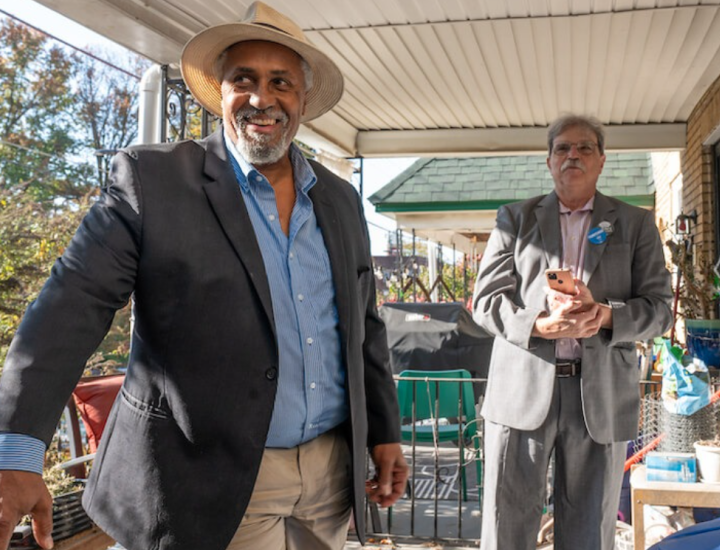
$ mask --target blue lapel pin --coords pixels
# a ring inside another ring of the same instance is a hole
[[[595,227],[589,231],[588,236],[588,240],[593,244],[601,244],[605,242],[607,238],[607,232],[601,227]]]

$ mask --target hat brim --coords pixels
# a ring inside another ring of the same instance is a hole
[[[286,46],[300,55],[309,65],[313,73],[313,85],[306,95],[306,109],[301,121],[306,122],[317,118],[335,106],[342,96],[344,86],[342,73],[333,61],[325,54],[310,44],[268,27],[245,23],[229,23],[208,28],[195,36],[185,45],[181,57],[181,72],[184,80],[190,91],[198,102],[209,111],[217,116],[222,117],[222,103],[221,84],[215,76],[215,64],[219,56],[230,46],[240,42],[257,40],[274,42]]]

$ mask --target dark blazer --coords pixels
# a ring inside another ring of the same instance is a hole
[[[87,360],[110,326],[114,311],[125,305],[134,291],[135,326],[126,380],[111,413],[83,500],[89,514],[104,530],[129,549],[224,550],[234,534],[247,506],[260,464],[274,402],[278,375],[278,348],[269,287],[259,247],[224,146],[221,130],[205,140],[129,148],[115,156],[110,185],[88,214],[36,301],[30,306],[12,344],[0,385],[0,431],[28,434],[49,442],[59,415]],[[385,329],[376,312],[374,282],[367,232],[360,199],[351,186],[314,162],[318,181],[310,193],[332,265],[351,416],[347,431],[353,458],[353,486],[357,531],[364,533],[363,508],[366,447],[400,440],[395,389],[389,369]]]
[[[498,210],[497,222],[481,261],[474,297],[474,319],[495,337],[482,416],[488,420],[520,430],[534,430],[542,424],[549,411],[555,383],[555,341],[530,336],[537,316],[547,309],[544,269],[560,267],[562,262],[562,242],[557,194],[553,193],[504,206]],[[590,225],[593,229],[604,221],[612,225],[613,231],[602,244],[587,243],[583,268],[579,276],[587,285],[597,302],[612,300],[626,303],[622,308],[613,310],[613,330],[602,329],[596,335],[582,340],[582,401],[585,421],[591,438],[601,444],[634,439],[637,433],[639,408],[639,372],[634,342],[660,336],[672,324],[670,275],[666,268],[661,242],[652,212],[635,207],[597,192]]]

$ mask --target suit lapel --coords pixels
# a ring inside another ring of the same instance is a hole
[[[335,206],[328,195],[328,189],[322,189],[326,186],[322,176],[322,172],[313,165],[318,181],[309,192],[309,196],[313,203],[314,212],[319,226],[321,230],[330,261],[336,296],[336,305],[338,310],[339,326],[343,341],[347,343],[347,336],[350,300],[349,283],[348,277],[352,274],[348,270],[343,238],[345,232],[340,221],[337,210]]]
[[[274,320],[270,290],[264,264],[251,221],[247,212],[239,185],[228,160],[221,128],[208,138],[205,159],[204,171],[211,180],[204,185],[204,191],[226,235],[247,271],[274,330]]]
[[[559,219],[559,210],[557,197],[554,191],[543,198],[538,204],[535,210],[537,225],[543,244],[543,249],[546,259],[547,267],[553,269],[561,267],[562,263],[562,242]]]
[[[607,197],[597,191],[596,193],[590,226],[590,230],[599,226],[600,222],[608,222],[614,226],[616,221],[617,216],[614,205]],[[610,234],[604,243],[594,244],[590,242],[586,243],[586,247],[582,278],[583,281],[587,284],[598,265],[604,251],[611,236]]]

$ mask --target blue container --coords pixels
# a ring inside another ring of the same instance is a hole
[[[700,359],[709,367],[720,367],[720,320],[716,319],[712,320],[693,320],[685,319],[686,333],[686,342],[689,354]]]

